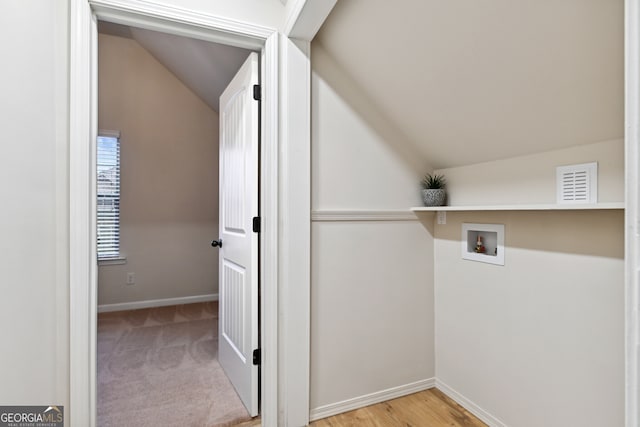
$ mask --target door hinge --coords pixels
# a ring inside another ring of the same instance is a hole
[[[261,99],[261,86],[259,85],[254,85],[253,88],[253,96],[254,100],[260,101]]]
[[[253,352],[253,365],[260,365],[261,363],[261,354],[260,349],[254,349]]]
[[[260,217],[254,217],[253,216],[252,227],[253,232],[258,233],[260,233],[261,229],[260,224],[261,226]]]

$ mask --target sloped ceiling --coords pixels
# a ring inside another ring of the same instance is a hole
[[[319,45],[360,87],[374,104],[416,145],[435,168],[449,167],[511,157],[623,137],[623,12],[624,1],[620,0],[513,1],[509,0],[405,0],[398,2],[383,0],[343,0],[338,3],[314,40],[312,47]]]
[[[117,36],[131,38],[135,40],[189,88],[209,105],[214,111],[219,112],[219,97],[249,54],[249,50],[163,33],[105,22],[99,22],[99,32]]]

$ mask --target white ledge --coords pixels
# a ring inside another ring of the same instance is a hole
[[[120,256],[111,258],[107,258],[99,259],[98,261],[98,265],[100,266],[117,265],[122,265],[127,263],[127,259],[126,256]]]
[[[497,205],[475,206],[450,206],[428,207],[412,207],[411,209],[414,213],[444,211],[563,211],[586,210],[616,210],[625,208],[625,202],[615,202],[613,203],[583,204],[542,204],[520,205]]]

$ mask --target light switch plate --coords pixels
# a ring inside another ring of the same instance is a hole
[[[437,224],[440,225],[445,225],[446,223],[446,211],[438,211],[437,214]]]

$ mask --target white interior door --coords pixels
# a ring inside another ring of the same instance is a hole
[[[258,85],[258,55],[252,52],[220,98],[220,182],[219,223],[220,227],[219,280],[219,361],[251,416],[258,415],[258,365],[254,364],[253,353],[258,347],[258,233],[253,231],[253,218],[258,216],[259,102],[254,99],[254,85]]]

